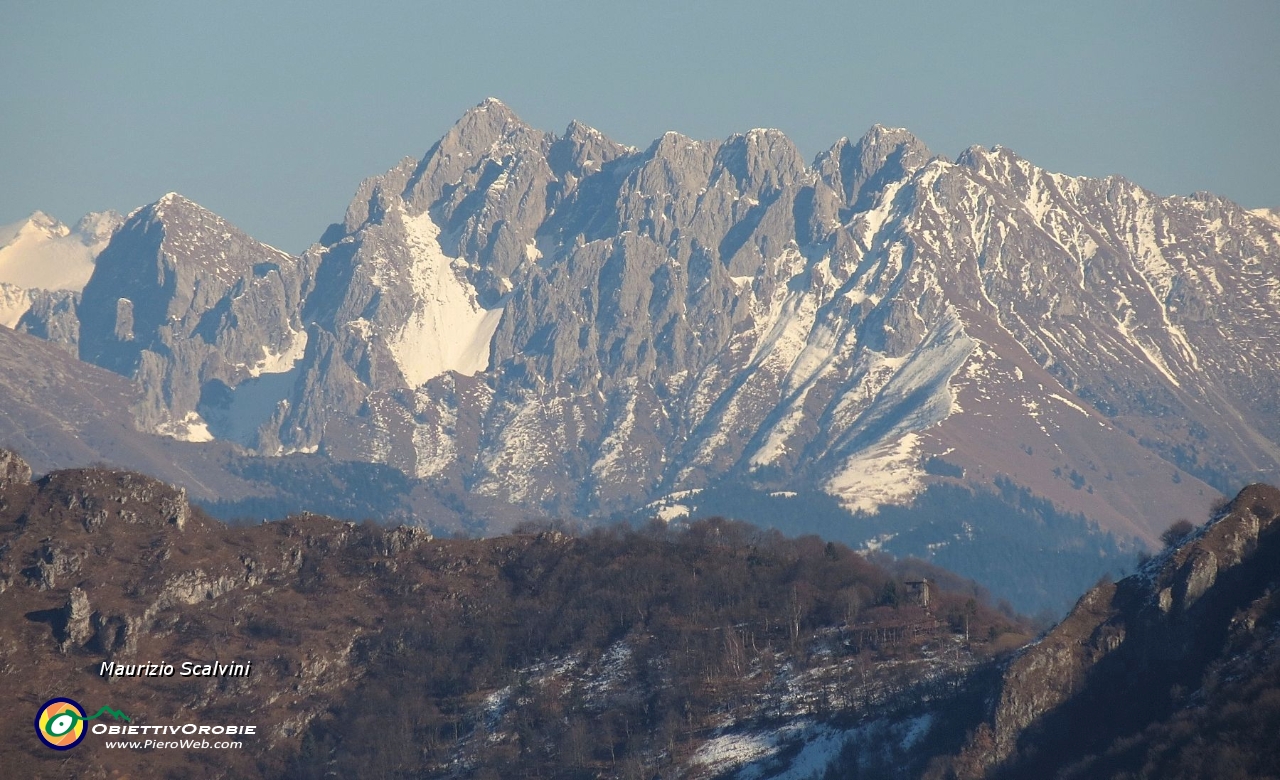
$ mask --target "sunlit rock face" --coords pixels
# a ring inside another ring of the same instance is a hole
[[[643,149],[622,146],[577,121],[560,136],[531,128],[495,99],[472,108],[427,154],[362,183],[344,218],[299,258],[266,247],[178,195],[131,214],[100,255],[78,311],[80,357],[139,380],[146,396],[134,412],[147,429],[186,439],[223,438],[262,455],[319,451],[335,459],[388,463],[448,494],[546,512],[619,513],[723,480],[744,480],[770,490],[825,492],[855,511],[908,501],[935,482],[987,485],[1002,477],[1096,522],[1122,539],[1152,539],[1174,516],[1201,513],[1222,490],[1280,473],[1280,388],[1269,358],[1280,350],[1280,224],[1215,196],[1160,197],[1120,178],[1087,179],[1046,172],[1006,149],[969,149],[954,162],[938,157],[907,131],[876,126],[856,141],[842,139],[808,165],[778,130],[755,130],[715,142],[668,133]]]

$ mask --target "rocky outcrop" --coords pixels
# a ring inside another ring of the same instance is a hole
[[[23,484],[29,482],[32,475],[32,471],[29,465],[13,451],[0,448],[0,489],[16,484]]]
[[[83,560],[82,555],[70,551],[51,540],[45,540],[32,554],[33,563],[21,571],[29,584],[40,590],[49,590],[55,587],[60,576],[77,572]]]
[[[80,323],[77,310],[80,296],[78,292],[30,290],[31,304],[14,328],[60,346],[73,355],[78,353]]]
[[[92,611],[86,594],[80,587],[72,587],[67,602],[56,618],[55,629],[60,643],[60,647],[65,653],[69,648],[83,646],[94,634],[94,628],[91,624]]]
[[[1275,532],[1280,514],[1280,489],[1256,484],[1243,490],[1220,516],[1179,545],[1146,563],[1138,573],[1115,583],[1102,583],[1084,596],[1065,620],[1010,661],[997,687],[988,717],[972,731],[972,737],[951,765],[959,778],[981,778],[996,770],[1044,776],[1044,765],[1027,766],[1026,761],[1047,760],[1022,757],[1018,752],[1029,741],[1028,755],[1053,755],[1058,741],[1068,739],[1058,728],[1083,717],[1072,707],[1107,707],[1108,692],[1147,688],[1162,693],[1178,675],[1194,674],[1219,652],[1227,633],[1238,630],[1240,609],[1279,583],[1275,566],[1280,550],[1280,541]],[[1102,741],[1110,735],[1102,717],[1094,734],[1075,733],[1071,755],[1080,755],[1088,748],[1083,737]]]
[[[259,445],[257,428],[268,421],[283,397],[259,398],[270,376],[288,372],[301,357],[308,341],[299,316],[310,276],[297,258],[255,241],[219,217],[172,192],[156,202],[133,213],[115,233],[98,260],[79,307],[82,336],[79,345],[80,358],[137,380],[144,395],[133,411],[143,428],[187,440],[208,440],[216,434],[250,446]],[[250,410],[234,392],[244,385],[255,398]],[[206,416],[234,417],[220,428]]]

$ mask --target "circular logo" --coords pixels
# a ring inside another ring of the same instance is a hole
[[[45,745],[56,750],[67,750],[79,744],[84,738],[86,731],[86,713],[79,703],[67,698],[55,698],[46,702],[38,711],[35,721],[35,727],[37,734]]]

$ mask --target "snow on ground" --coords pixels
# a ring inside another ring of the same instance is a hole
[[[626,388],[627,398],[621,414],[613,423],[612,429],[600,445],[600,457],[591,467],[593,475],[597,480],[606,480],[614,477],[623,478],[629,466],[629,459],[646,457],[642,448],[631,443],[637,425],[636,408],[638,400],[637,380],[633,377],[623,381]]]
[[[440,230],[427,211],[416,217],[405,217],[404,222],[413,262],[408,274],[414,297],[414,309],[402,328],[388,342],[391,353],[407,382],[415,388],[436,376],[450,370],[470,376],[488,368],[490,342],[502,315],[503,308],[486,309],[480,306],[476,291],[454,266],[454,259],[446,256],[439,242]]]
[[[919,467],[920,436],[908,432],[895,441],[882,442],[847,459],[840,470],[826,483],[825,490],[840,500],[843,505],[852,511],[874,512],[881,505],[907,502],[924,487],[924,471]]]
[[[264,374],[277,374],[289,371],[303,358],[309,337],[306,331],[292,331],[289,345],[280,353],[275,353],[266,345],[261,346],[263,357],[253,366],[248,369],[251,377],[258,377]]]
[[[233,388],[226,406],[200,407],[199,411],[208,423],[207,430],[218,439],[233,441],[247,448],[257,447],[257,431],[273,417],[282,402],[286,402],[300,374],[298,364],[303,358],[308,340],[307,331],[293,331],[289,344],[278,354],[265,345],[262,345],[263,358],[254,365],[247,368],[249,376]]]
[[[826,484],[826,490],[853,511],[874,511],[879,505],[906,502],[922,489],[924,473],[920,467],[920,439],[917,433],[945,419],[959,410],[950,382],[978,346],[978,342],[967,335],[954,311],[949,309],[944,319],[883,386],[846,435],[846,442],[863,442],[843,462]]]
[[[1280,228],[1280,208],[1260,208],[1251,210],[1249,213],[1271,223],[1278,228]]]
[[[775,728],[725,733],[710,739],[701,746],[693,758],[693,764],[712,777],[734,772],[734,780],[799,780],[819,776],[849,742],[856,742],[866,751],[876,747],[883,748],[891,745],[903,750],[908,749],[926,735],[933,722],[932,714],[926,713],[917,717],[894,721],[880,718],[851,729],[843,729],[807,720],[792,721]],[[787,759],[782,756],[783,752],[797,751]]]
[[[246,447],[256,447],[257,430],[272,418],[280,404],[288,398],[300,373],[300,369],[291,367],[282,373],[270,372],[244,380],[232,390],[231,402],[215,426],[218,438],[234,441]]]
[[[1134,331],[1133,327],[1136,321],[1136,316],[1131,308],[1125,312],[1123,319],[1116,318],[1116,329],[1125,337],[1128,342],[1139,349],[1151,364],[1173,384],[1180,387],[1180,383],[1170,370],[1159,350],[1158,346],[1153,343],[1149,345]],[[1129,303],[1126,298],[1125,303]]]
[[[456,404],[447,400],[435,401],[425,390],[418,390],[415,408],[416,413],[421,416],[429,406],[437,411],[434,418],[415,426],[413,432],[413,445],[416,458],[415,476],[420,479],[430,478],[444,472],[456,459],[456,435],[458,420]]]
[[[787,737],[798,737],[810,723],[793,723],[773,731],[765,731],[725,734],[709,739],[699,748],[692,761],[694,765],[705,769],[709,775],[719,775],[750,763],[763,760],[776,754]]]
[[[688,505],[679,502],[693,497],[702,492],[702,488],[693,488],[674,492],[655,500],[644,506],[643,510],[668,523],[681,518],[691,516],[692,508]]]
[[[803,747],[790,761],[787,769],[778,774],[766,774],[763,767],[750,766],[739,774],[740,780],[755,780],[766,776],[773,780],[805,780],[821,773],[839,754],[846,740],[846,734],[841,731],[828,728],[819,728],[806,735]]]
[[[204,442],[213,441],[214,437],[209,430],[205,421],[197,412],[189,412],[182,420],[163,423],[156,427],[155,433],[182,441],[195,442]]]
[[[585,699],[589,704],[600,705],[604,703],[606,694],[624,684],[628,675],[628,670],[632,662],[633,650],[626,640],[619,640],[604,651],[598,660],[592,673],[585,681]]]
[[[1058,394],[1049,392],[1048,397],[1052,398],[1059,401],[1069,407],[1078,411],[1087,416],[1091,416],[1087,410],[1077,404]]]
[[[691,511],[690,507],[680,504],[674,504],[659,507],[656,513],[658,518],[668,523],[679,518],[690,516]]]
[[[484,476],[472,487],[476,494],[498,497],[513,503],[547,500],[555,491],[544,473],[549,465],[563,462],[560,455],[567,446],[563,439],[565,429],[557,415],[563,408],[563,404],[553,399],[545,402],[537,396],[531,395],[517,402],[506,402],[501,422],[496,425],[499,439],[482,452],[481,460]]]
[[[887,543],[896,537],[897,533],[884,533],[866,540],[863,545],[865,550],[869,552],[874,552],[879,550]]]

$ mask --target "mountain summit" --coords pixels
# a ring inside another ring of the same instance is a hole
[[[644,149],[629,148],[576,121],[560,136],[532,128],[492,98],[469,110],[426,154],[361,183],[343,219],[299,258],[267,247],[173,193],[131,215],[100,255],[79,307],[80,357],[138,380],[145,395],[134,411],[145,429],[187,439],[222,438],[261,455],[319,451],[332,460],[386,463],[414,478],[463,517],[495,527],[541,513],[606,516],[716,511],[703,501],[717,487],[775,502],[795,495],[867,513],[955,490],[1028,506],[1044,499],[1129,548],[1247,481],[1280,477],[1280,379],[1271,363],[1280,350],[1280,224],[1216,196],[1161,197],[1121,178],[1094,179],[1047,172],[1004,148],[971,148],[953,162],[936,155],[906,130],[875,126],[856,141],[842,139],[808,165],[784,133],[762,129],[707,142],[668,132]],[[987,542],[969,525],[921,536],[878,527],[866,542],[899,552],[965,556]]]
[[[279,435],[287,444],[387,462],[450,490],[553,511],[612,512],[733,477],[780,489],[817,488],[859,509],[905,500],[939,479],[921,464],[941,458],[966,481],[991,482],[1001,474],[1130,536],[1149,537],[1183,507],[1206,503],[1241,475],[1275,473],[1280,435],[1265,408],[1277,378],[1249,369],[1280,336],[1273,310],[1278,232],[1270,222],[1217,198],[1161,198],[1121,179],[1092,180],[1047,173],[1004,149],[971,149],[954,163],[938,157],[907,131],[876,126],[855,143],[843,140],[806,166],[784,134],[764,129],[709,142],[668,133],[643,150],[629,149],[576,122],[560,137],[531,129],[498,101],[472,108],[426,155],[363,183],[342,226],[306,255],[317,276],[307,307],[318,345]]]
[[[305,274],[297,258],[253,240],[215,214],[174,192],[132,213],[101,254],[78,308],[83,334],[78,346],[80,358],[136,379],[144,389],[144,401],[134,410],[144,428],[188,440],[206,440],[213,437],[198,409],[206,395],[220,396],[219,387],[229,388],[267,373],[286,371],[300,357],[307,338],[299,320]]]

